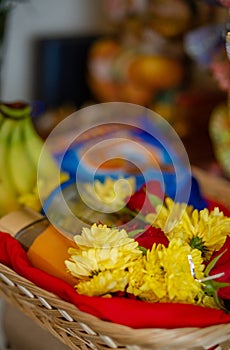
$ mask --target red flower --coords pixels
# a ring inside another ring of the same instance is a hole
[[[153,244],[155,243],[158,244],[162,244],[166,247],[168,246],[169,242],[167,238],[163,232],[160,228],[157,228],[150,226],[142,233],[137,235],[135,239],[139,244],[141,246],[147,249],[151,249]]]
[[[145,184],[137,191],[132,195],[127,203],[127,207],[131,210],[137,212],[141,212],[143,216],[144,215],[155,212],[155,205],[164,200],[164,194],[162,190],[161,184],[157,181],[150,181]]]

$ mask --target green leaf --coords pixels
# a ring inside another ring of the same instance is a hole
[[[209,280],[203,282],[205,286],[204,289],[205,293],[208,295],[213,297],[217,307],[225,311],[225,312],[229,311],[224,307],[222,300],[218,297],[218,290],[221,288],[230,286],[230,283],[221,282],[214,280]],[[209,277],[211,275],[209,275],[211,271],[221,257],[227,250],[228,249],[226,249],[211,261],[207,266],[204,272],[205,277]]]
[[[228,249],[226,249],[211,261],[210,262],[207,266],[204,272],[204,274],[206,277],[210,275],[209,274],[213,268],[215,266],[217,262],[221,257],[227,250]]]
[[[214,300],[218,308],[226,312],[228,312],[228,311],[225,307],[222,301],[219,297],[218,294],[218,290],[221,288],[230,286],[230,283],[219,282],[214,280],[210,280],[203,283],[205,284],[204,290],[207,295],[213,297]]]

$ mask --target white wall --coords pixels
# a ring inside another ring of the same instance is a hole
[[[40,36],[69,35],[86,32],[97,32],[103,29],[103,20],[100,0],[26,0],[25,2],[17,4],[11,13],[9,17],[6,36],[2,76],[2,86],[1,99],[6,101],[21,100],[31,101],[31,92],[33,61],[32,42],[34,38]]]

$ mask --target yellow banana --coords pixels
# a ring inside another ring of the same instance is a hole
[[[16,191],[12,185],[11,178],[9,173],[8,164],[8,152],[12,134],[15,126],[15,121],[11,119],[2,118],[0,126],[0,216],[3,216],[8,213],[14,210],[17,210],[20,206],[18,202],[18,197]]]
[[[27,117],[24,119],[16,120],[14,129],[11,137],[11,141],[9,147],[8,156],[8,160],[9,172],[12,179],[12,182],[19,196],[29,193],[31,193],[36,185],[36,168],[29,156],[27,152],[26,143],[25,145],[24,128],[25,125]]]
[[[31,115],[31,107],[24,103],[5,104],[3,102],[0,106],[0,216],[1,216],[24,205],[33,207],[36,211],[35,207],[40,211],[41,205],[40,199],[46,199],[50,192],[62,182],[68,178],[67,175],[60,174],[58,166],[49,151],[43,148],[44,142],[38,134],[32,122]]]
[[[36,168],[37,168],[40,159],[41,153],[42,151],[42,161],[40,165],[41,167],[41,171],[40,169],[41,174],[47,175],[48,177],[48,174],[54,172],[56,173],[58,169],[57,165],[50,153],[47,150],[43,149],[44,145],[44,142],[38,134],[33,125],[31,118],[27,118],[25,121],[24,126],[24,130],[25,144],[30,158]]]
[[[67,179],[67,175],[61,173],[54,159],[44,145],[44,141],[40,137],[34,127],[31,119],[25,119],[24,131],[26,148],[28,154],[30,158],[37,170],[37,184],[40,197],[45,198],[50,194],[50,192],[62,182]]]

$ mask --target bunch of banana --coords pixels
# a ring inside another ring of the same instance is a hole
[[[33,125],[31,117],[31,107],[27,104],[20,102],[8,104],[0,103],[0,217],[25,205],[40,210],[42,205],[40,201],[41,196],[46,197],[50,192],[60,181],[60,172],[56,163],[51,155],[47,152],[42,152],[44,143],[38,134]],[[38,181],[42,182],[43,186],[38,193]],[[41,152],[43,153],[41,164],[39,159]]]

